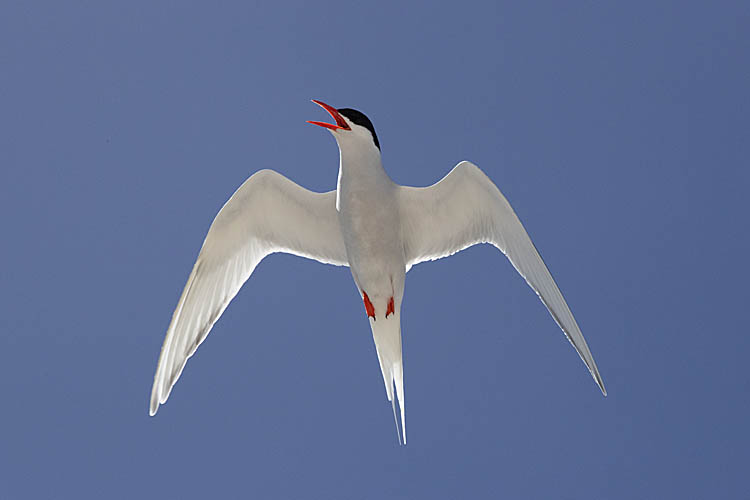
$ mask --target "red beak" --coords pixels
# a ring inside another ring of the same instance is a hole
[[[351,130],[350,126],[346,122],[336,109],[329,105],[320,101],[314,99],[311,101],[326,109],[336,122],[336,125],[323,122],[315,121],[307,121],[309,123],[323,127],[333,130],[343,129],[344,130]]]

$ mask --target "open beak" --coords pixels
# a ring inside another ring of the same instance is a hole
[[[329,105],[320,101],[312,99],[312,101],[325,109],[333,118],[336,122],[336,125],[323,122],[315,121],[307,121],[309,123],[333,130],[343,129],[344,130],[351,130],[350,126],[346,122],[336,109]]]

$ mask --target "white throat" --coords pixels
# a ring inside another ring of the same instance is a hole
[[[380,151],[371,140],[365,140],[360,137],[341,137],[334,133],[339,147],[340,157],[340,162],[337,182],[336,209],[340,212],[342,190],[349,191],[357,191],[357,186],[361,187],[392,183],[382,165]]]

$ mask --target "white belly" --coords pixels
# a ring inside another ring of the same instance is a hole
[[[340,185],[340,193],[339,217],[352,275],[361,293],[366,293],[375,306],[376,314],[380,316],[390,298],[394,297],[399,305],[402,297],[405,274],[405,259],[401,237],[399,211],[396,203],[395,190],[392,184],[367,185],[370,183],[360,183],[353,189],[348,189],[346,185]]]

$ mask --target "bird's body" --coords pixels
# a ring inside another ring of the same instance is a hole
[[[392,281],[394,276],[405,276],[405,267],[397,200],[397,187],[386,174],[380,163],[379,154],[366,158],[350,158],[342,152],[338,187],[338,216],[349,262],[355,282],[361,290],[366,290],[371,300],[379,299],[386,300],[392,296]]]
[[[329,264],[349,266],[372,331],[388,399],[392,402],[398,431],[395,401],[400,405],[400,441],[406,442],[401,330],[401,311],[406,273],[416,263],[446,257],[476,243],[491,243],[502,251],[539,296],[580,355],[605,396],[603,383],[584,339],[556,284],[505,197],[475,165],[462,161],[440,182],[424,189],[395,185],[382,167],[379,142],[371,122],[360,111],[335,108],[316,101],[332,114],[337,124],[310,122],[331,129],[340,149],[340,162],[336,192],[312,193],[270,169],[253,174],[224,205],[212,225],[173,316],[162,349],[152,391],[150,413],[155,414],[160,403],[164,403],[185,364],[258,263],[268,254],[281,251],[307,257]]]
[[[400,402],[402,430],[401,434],[405,440],[404,424],[403,375],[400,321],[400,309],[403,298],[406,268],[399,209],[398,187],[388,176],[382,166],[379,149],[355,144],[353,148],[347,144],[340,148],[341,152],[339,178],[337,185],[338,201],[338,216],[352,276],[362,298],[369,319],[389,401],[396,403],[393,393],[394,385]]]

